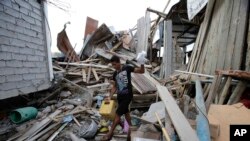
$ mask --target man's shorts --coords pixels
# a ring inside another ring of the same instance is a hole
[[[120,116],[123,116],[121,115],[125,114],[129,112],[129,105],[132,99],[131,98],[127,98],[125,99],[118,99],[118,107],[116,111],[116,114]]]

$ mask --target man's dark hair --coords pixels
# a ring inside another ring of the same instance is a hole
[[[120,63],[120,58],[117,56],[115,55],[111,57],[110,62],[113,62]]]

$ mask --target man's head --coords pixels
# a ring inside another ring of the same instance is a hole
[[[113,57],[112,55],[112,59],[111,57],[110,61],[112,65],[116,70],[120,70],[121,68],[120,58],[114,55]]]

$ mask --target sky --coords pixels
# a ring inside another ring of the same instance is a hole
[[[67,34],[73,47],[76,45],[76,53],[80,51],[83,44],[84,33],[86,20],[87,16],[88,16],[99,21],[98,26],[99,26],[104,22],[108,27],[113,26],[116,32],[117,31],[132,29],[136,24],[138,19],[145,16],[146,10],[149,7],[158,11],[162,11],[167,4],[168,0],[87,0],[49,0],[50,2],[55,3],[62,8],[66,9],[66,11],[59,8],[48,2],[48,19],[52,37],[52,43],[51,52],[59,52],[56,46],[56,42],[57,34],[62,30],[65,23],[69,21],[72,23],[66,27]],[[172,5],[179,1],[177,0],[171,0],[170,4],[167,9],[165,13],[169,11]],[[153,13],[150,14],[151,20],[154,19],[158,16]]]

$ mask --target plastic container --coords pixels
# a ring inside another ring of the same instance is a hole
[[[32,107],[23,107],[25,108],[21,108],[13,110],[10,114],[10,117],[11,121],[17,124],[20,123],[27,121],[36,117],[38,112],[36,108]]]
[[[103,100],[101,106],[99,110],[100,116],[101,114],[103,118],[104,116],[104,118],[113,120],[115,116],[115,109],[116,111],[117,104],[114,100],[110,100],[108,103]]]

